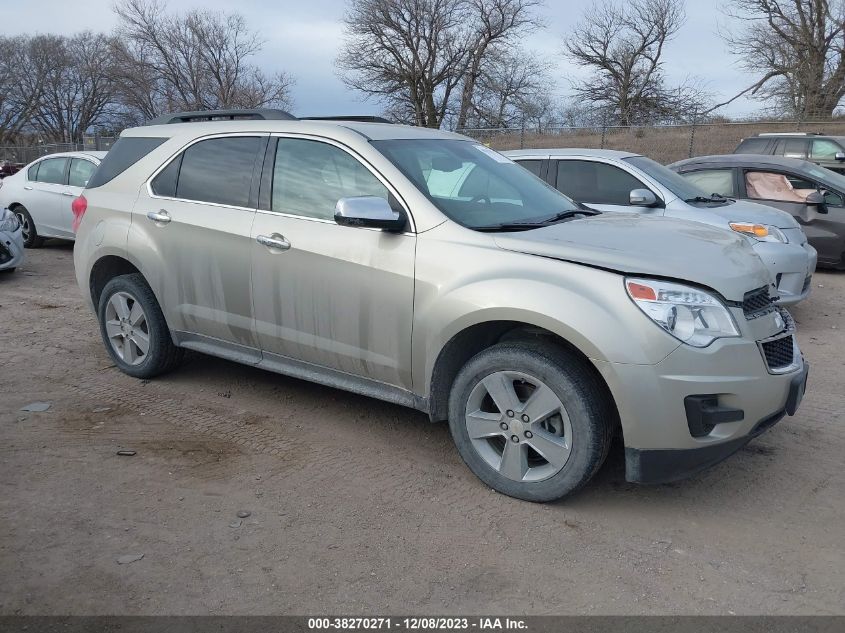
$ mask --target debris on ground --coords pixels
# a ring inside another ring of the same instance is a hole
[[[32,412],[42,412],[46,411],[51,408],[51,403],[47,402],[34,402],[25,406],[20,409],[21,411]]]
[[[118,456],[132,456],[136,455],[137,452],[133,450],[118,450],[117,453]]]
[[[142,553],[138,553],[136,554],[126,554],[121,556],[117,558],[117,563],[122,565],[123,564],[127,564],[141,560],[145,555]]]

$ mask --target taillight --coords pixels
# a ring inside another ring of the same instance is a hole
[[[87,209],[87,201],[83,194],[72,201],[71,207],[74,217],[72,224],[72,229],[75,234],[78,230],[79,226]]]

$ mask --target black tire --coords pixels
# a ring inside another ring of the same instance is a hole
[[[105,286],[100,296],[97,314],[100,325],[101,335],[107,351],[117,367],[126,374],[139,378],[151,378],[170,371],[179,365],[184,355],[184,350],[174,345],[163,313],[151,289],[141,274],[135,273],[112,278]],[[130,364],[123,360],[112,345],[106,330],[106,312],[110,299],[118,293],[125,293],[139,304],[144,313],[149,344],[145,357],[139,364]]]
[[[506,495],[533,502],[545,502],[555,500],[574,493],[587,483],[599,469],[607,457],[617,417],[607,390],[586,362],[573,353],[551,342],[529,341],[516,341],[499,343],[477,354],[460,371],[452,387],[449,403],[449,423],[452,436],[460,455],[469,468],[490,487]],[[558,472],[540,481],[524,482],[506,477],[493,467],[479,454],[470,438],[465,419],[467,402],[473,390],[483,378],[500,371],[520,372],[538,379],[551,389],[563,405],[568,415],[572,433],[570,453],[564,465]]]
[[[39,248],[43,246],[45,238],[38,236],[37,230],[33,219],[27,209],[22,205],[17,205],[11,210],[18,218],[21,224],[30,228],[24,232],[24,248]]]

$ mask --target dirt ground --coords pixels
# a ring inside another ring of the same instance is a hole
[[[452,446],[446,425],[431,425],[423,415],[400,407],[198,355],[173,374],[148,382],[128,378],[112,366],[73,279],[71,245],[49,242],[14,273],[0,276],[0,614],[620,614],[845,614],[845,274],[816,273],[812,298],[795,309],[801,345],[812,366],[808,393],[799,411],[722,464],[693,479],[672,485],[644,487],[625,483],[622,449],[617,445],[595,481],[573,499],[541,506],[492,493],[465,468]],[[37,401],[51,403],[47,412],[23,412],[20,408]],[[141,554],[142,559],[119,565],[118,558]],[[117,456],[120,449],[136,450],[134,457]]]

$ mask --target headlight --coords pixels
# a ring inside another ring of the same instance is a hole
[[[705,347],[718,338],[739,336],[739,331],[733,318],[725,305],[715,296],[697,288],[676,283],[640,278],[626,278],[625,283],[628,294],[640,309],[657,324],[677,339],[694,347]]]
[[[0,213],[0,231],[7,232],[16,232],[20,225],[16,215],[7,209],[3,209]]]
[[[735,231],[764,242],[773,242],[788,243],[788,239],[781,230],[773,226],[767,225],[738,222],[731,222],[729,225],[731,229]]]

